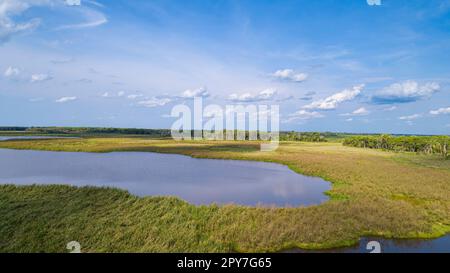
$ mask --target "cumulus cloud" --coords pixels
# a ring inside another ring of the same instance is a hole
[[[34,74],[32,75],[31,76],[31,81],[32,83],[41,82],[47,81],[53,79],[53,77],[47,74]]]
[[[440,84],[433,82],[426,83],[422,85],[415,81],[410,81],[400,83],[396,83],[384,88],[375,94],[372,98],[372,102],[378,104],[406,103],[428,98],[432,95],[440,90]]]
[[[369,112],[366,108],[362,107],[350,113],[347,113],[341,115],[343,116],[362,116],[370,114],[370,110]]]
[[[419,118],[423,116],[420,114],[412,114],[414,115],[402,116],[398,118],[401,120],[411,121]]]
[[[344,102],[352,100],[358,96],[362,91],[366,85],[362,84],[360,85],[355,86],[351,89],[347,89],[333,95],[324,99],[315,101],[303,107],[306,109],[332,110],[336,109],[338,105]]]
[[[162,98],[154,97],[152,98],[147,100],[139,101],[138,104],[145,107],[151,108],[161,106],[163,106],[171,102],[172,100],[169,98]]]
[[[9,66],[4,73],[4,76],[8,78],[19,76],[20,72],[21,74],[21,69],[19,68],[14,67],[10,66]]]
[[[78,98],[76,97],[72,96],[74,97],[62,97],[56,100],[55,102],[60,103],[64,103],[72,101],[74,101]]]
[[[440,109],[430,111],[430,114],[433,115],[449,114],[450,114],[450,107],[446,107],[448,108],[438,108]]]
[[[182,98],[191,99],[197,97],[201,97],[205,98],[210,96],[209,92],[208,92],[206,87],[200,87],[200,88],[192,90],[190,89],[184,91],[181,96]]]
[[[284,122],[302,121],[318,118],[320,118],[324,117],[324,115],[318,112],[314,111],[299,110],[299,111],[289,115],[287,119]]]
[[[239,95],[235,93],[229,96],[229,100],[236,102],[255,102],[262,101],[271,100],[276,96],[277,92],[275,89],[266,89],[256,94],[246,93],[241,94]]]
[[[298,73],[291,69],[286,69],[282,70],[277,70],[274,74],[273,72],[273,77],[277,78],[277,79],[290,81],[295,82],[301,82],[305,81],[308,77],[308,74],[304,73]]]

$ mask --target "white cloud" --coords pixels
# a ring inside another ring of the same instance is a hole
[[[351,114],[356,115],[366,115],[370,113],[368,110],[363,107],[361,108],[360,108],[352,112],[354,113]]]
[[[83,2],[93,5],[97,6],[98,7],[104,7],[104,5],[98,2],[90,0],[83,0]]]
[[[138,94],[131,94],[127,96],[127,98],[133,100],[143,96],[144,95]]]
[[[399,107],[395,106],[390,106],[392,107],[387,107],[382,110],[384,111],[393,111],[397,109]]]
[[[183,98],[191,99],[197,97],[201,97],[205,98],[210,96],[209,92],[208,92],[206,87],[200,87],[200,88],[192,90],[190,89],[184,91],[181,96]]]
[[[366,108],[362,107],[350,113],[342,114],[342,116],[362,116],[370,114],[370,110],[369,112]]]
[[[40,82],[47,81],[53,79],[53,77],[47,74],[35,74],[31,75],[31,82],[35,83],[36,82]]]
[[[60,103],[64,103],[76,100],[78,98],[76,97],[62,97],[58,99],[54,102]]]
[[[420,85],[418,82],[409,80],[401,83],[396,83],[384,88],[378,92],[373,96],[372,101],[379,104],[402,103],[411,102],[416,101],[422,99],[431,97],[431,95],[440,90],[440,85],[435,82],[431,82]]]
[[[15,16],[19,15],[30,8],[31,6],[40,5],[46,4],[47,1],[41,0],[2,0],[0,3],[0,44],[6,42],[14,36],[20,34],[30,31],[38,27],[40,23],[40,19],[34,18],[24,22],[18,23],[13,20]]]
[[[321,118],[325,116],[319,112],[313,111],[300,110],[290,115],[289,114],[288,119],[287,119],[283,122],[287,122],[287,123],[300,120],[300,121],[311,120],[309,119]]]
[[[65,0],[66,5],[73,6],[80,6],[81,4],[81,0]]]
[[[35,29],[39,26],[40,22],[40,19],[31,19],[31,20],[25,23],[20,24],[16,24],[11,22],[4,22],[0,21],[0,43],[2,43],[6,42],[12,38],[10,37],[12,37],[19,34],[26,33],[27,31],[31,31]]]
[[[349,122],[353,121],[353,118],[350,118],[346,119],[347,122]]]
[[[80,14],[80,16],[84,18],[84,22],[80,23],[64,25],[56,28],[56,30],[78,29],[95,27],[100,26],[108,22],[108,20],[104,14],[94,9],[90,8],[84,6],[78,9],[74,9]],[[66,0],[65,3],[69,6],[81,6],[81,0]],[[91,1],[87,1],[88,3],[93,4],[97,6],[103,6],[97,2]]]
[[[329,110],[336,109],[339,104],[348,101],[352,100],[361,93],[365,85],[363,84],[355,86],[351,89],[347,89],[343,91],[321,100],[315,101],[303,107],[306,109],[312,109]]]
[[[273,72],[273,77],[283,80],[286,80],[296,82],[301,82],[305,81],[308,77],[308,74],[302,73],[296,73],[294,70],[290,69],[286,69],[282,70],[279,70],[274,73]]]
[[[409,121],[417,119],[423,116],[420,114],[412,114],[414,115],[404,116],[399,117],[400,120],[404,120]]]
[[[13,77],[17,76],[21,73],[21,69],[15,67],[9,66],[11,67],[8,67],[4,73],[4,76],[10,78],[8,77]]]
[[[104,98],[118,98],[123,97],[127,94],[126,93],[125,91],[120,91],[115,94],[113,94],[109,92],[104,92],[101,96]]]
[[[367,0],[367,4],[371,6],[375,6],[373,5],[380,6],[381,4],[381,0]]]
[[[143,106],[146,107],[151,108],[161,106],[163,106],[171,102],[172,100],[169,98],[157,98],[155,97],[150,99],[142,101],[139,101],[138,104]]]
[[[0,0],[0,43],[8,42],[13,36],[32,31],[38,27],[41,23],[41,18],[32,18],[27,21],[21,22],[16,22],[14,18],[15,18],[23,13],[33,7],[46,6],[55,6],[59,5],[74,6],[81,6],[81,0],[64,0],[64,2],[59,0]],[[86,8],[84,12],[88,14],[86,17],[94,17],[94,13],[96,16],[97,25],[100,21],[100,19],[106,20],[102,14],[90,9]]]
[[[433,115],[448,114],[450,114],[450,107],[446,107],[448,108],[438,108],[440,109],[430,111],[430,114]]]
[[[262,100],[269,100],[273,98],[277,93],[278,92],[274,89],[268,89],[261,91],[259,94],[259,98]]]
[[[259,94],[244,93],[240,95],[234,93],[229,96],[229,100],[236,102],[255,102],[262,101],[271,100],[276,96],[277,92],[275,89],[267,89],[257,93]]]
[[[32,18],[22,22],[17,22],[17,18],[26,11],[34,7],[41,7],[45,6],[48,7],[71,8],[77,5],[77,9],[73,9],[74,12],[78,12],[86,21],[82,23],[69,25],[65,25],[57,28],[58,29],[73,29],[100,26],[108,21],[106,16],[102,13],[88,7],[81,6],[81,0],[2,0],[0,2],[0,44],[7,42],[14,36],[33,31],[34,30],[41,25],[41,18]],[[96,2],[91,1],[87,1],[92,4]]]
[[[108,22],[107,18],[102,14],[96,12],[97,15],[95,16],[90,16],[88,17],[93,17],[88,21],[83,23],[66,25],[61,26],[55,29],[58,30],[77,29],[88,28],[100,26]]]

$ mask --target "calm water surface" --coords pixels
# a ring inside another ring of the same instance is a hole
[[[27,184],[68,184],[78,186],[86,185],[115,187],[127,190],[139,196],[158,196],[165,195],[176,196],[194,204],[231,203],[246,205],[265,205],[288,206],[310,205],[319,204],[328,200],[324,192],[330,189],[331,184],[320,178],[303,176],[294,172],[285,166],[271,163],[225,160],[197,159],[180,155],[150,153],[146,152],[86,153],[56,152],[0,149],[0,183]]]
[[[380,243],[380,249],[382,253],[450,253],[450,234],[440,238],[427,240],[411,239],[400,239],[396,240],[379,238],[364,238],[360,240],[359,245],[353,247],[345,248],[341,248],[328,250],[318,251],[307,251],[299,249],[295,249],[286,251],[284,252],[297,253],[307,253],[312,252],[321,253],[325,252],[338,253],[369,253],[374,249],[367,247],[368,243],[372,241],[376,241]]]

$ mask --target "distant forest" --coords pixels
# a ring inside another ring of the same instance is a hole
[[[112,128],[90,127],[0,127],[0,131],[11,132],[20,132],[32,135],[32,134],[39,135],[49,135],[47,134],[56,135],[120,135],[142,135],[156,137],[171,137],[171,131],[167,129],[149,129],[127,128]]]
[[[74,135],[80,136],[99,135],[133,135],[165,138],[171,136],[171,131],[168,129],[149,129],[127,128],[113,128],[91,127],[12,127],[0,127],[0,131],[14,133],[13,132],[39,135]],[[288,132],[280,132],[280,141],[295,141],[318,142],[325,142],[329,139],[336,139],[343,138],[347,135],[336,133],[326,132],[322,133],[316,132],[297,132],[292,131]],[[248,139],[249,132],[247,130],[246,137]],[[191,131],[191,135],[194,136],[194,131]]]
[[[379,149],[402,152],[410,152],[430,154],[439,154],[448,159],[448,152],[450,141],[450,136],[402,136],[380,135],[378,136],[355,136],[347,138],[343,141],[344,146],[375,149]]]

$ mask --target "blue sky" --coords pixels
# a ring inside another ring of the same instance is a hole
[[[257,0],[168,0],[164,1],[124,0],[107,1],[101,0],[0,0],[0,125],[43,126],[87,126],[169,128],[175,119],[167,118],[173,106],[182,103],[190,104],[192,95],[204,96],[205,104],[244,104],[255,103],[280,105],[281,128],[285,130],[438,134],[450,134],[450,0],[381,0],[381,5],[368,5],[367,0],[293,0],[279,1]]]

